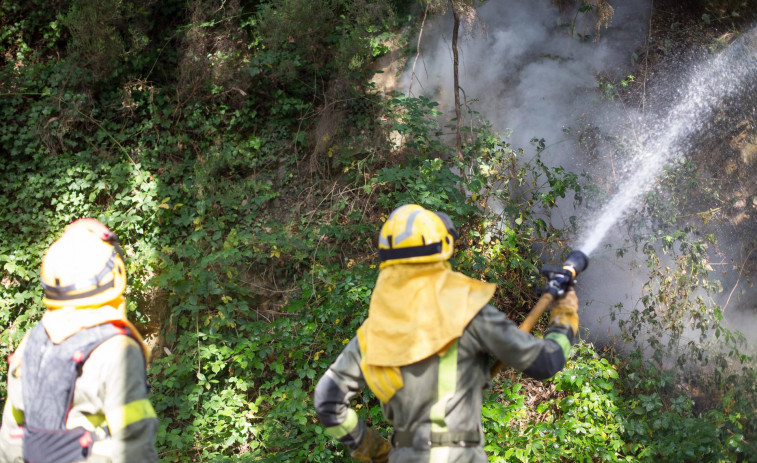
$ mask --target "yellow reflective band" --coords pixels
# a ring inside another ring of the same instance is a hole
[[[97,428],[102,427],[106,420],[104,415],[99,413],[98,414],[90,415],[85,415],[85,418],[91,423],[94,428]]]
[[[17,409],[11,404],[10,403],[12,415],[15,421],[19,426],[24,424],[25,416],[24,412],[21,410]]]
[[[157,418],[156,414],[151,404],[148,399],[141,399],[122,406],[110,412],[106,413],[105,418],[111,432],[115,432],[144,419],[153,418]]]
[[[445,421],[446,409],[447,404],[454,394],[456,390],[457,374],[457,367],[458,347],[456,339],[439,358],[438,383],[437,395],[439,400],[431,407],[430,416],[433,432],[447,432],[447,426]]]
[[[402,389],[404,384],[399,367],[389,367],[368,365],[366,359],[365,353],[366,347],[365,330],[362,326],[357,333],[358,341],[361,352],[361,358],[360,367],[367,385],[376,396],[382,403],[386,403],[393,397],[397,390]]]
[[[330,436],[335,439],[341,438],[348,434],[353,430],[354,430],[358,423],[358,418],[356,413],[353,409],[349,409],[345,421],[340,425],[329,427],[325,429],[326,434]]]
[[[553,340],[559,344],[563,352],[565,360],[569,359],[571,344],[570,346],[570,341],[566,335],[562,333],[558,333],[550,333],[545,336],[545,339],[549,339]]]
[[[446,432],[448,429],[445,421],[446,407],[456,390],[457,376],[457,368],[458,346],[457,339],[442,352],[440,352],[438,376],[438,383],[437,392],[439,399],[431,408],[430,413],[430,417],[432,424],[432,432]],[[450,447],[432,447],[429,454],[429,463],[447,463],[449,458]]]

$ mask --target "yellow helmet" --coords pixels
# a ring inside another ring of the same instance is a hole
[[[127,279],[123,255],[116,235],[100,222],[94,219],[80,219],[67,226],[59,239],[51,245],[43,259],[41,269],[41,282],[45,296],[42,301],[48,308],[75,307],[97,307],[117,298],[124,293]]]
[[[448,215],[440,212],[433,212],[415,204],[407,204],[395,209],[381,228],[379,236],[379,249],[380,269],[390,265],[409,263],[426,263],[449,260],[453,253],[454,241],[457,237],[457,232]]]

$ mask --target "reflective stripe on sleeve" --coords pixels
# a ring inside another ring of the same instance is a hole
[[[106,413],[105,418],[111,432],[115,432],[144,419],[153,418],[157,418],[156,414],[151,404],[148,399],[141,399],[125,405]]]
[[[545,339],[551,339],[559,344],[563,352],[566,362],[570,355],[571,342],[565,334],[556,332],[546,334]]]
[[[24,424],[25,416],[24,412],[21,410],[15,408],[12,403],[10,404],[12,415],[16,423],[16,424],[20,426]]]
[[[339,439],[350,433],[358,424],[358,418],[356,412],[352,409],[348,409],[347,414],[345,421],[341,424],[336,426],[328,427],[325,430],[326,434],[332,437],[332,438]]]

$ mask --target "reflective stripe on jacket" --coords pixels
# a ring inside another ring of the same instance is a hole
[[[494,359],[536,378],[547,378],[558,372],[565,364],[567,352],[564,348],[572,343],[572,331],[559,324],[549,329],[545,339],[540,339],[522,331],[501,312],[487,304],[471,321],[460,338],[442,353],[400,368],[403,385],[383,407],[385,417],[393,424],[395,432],[413,432],[412,446],[396,448],[390,454],[390,463],[440,463],[487,462],[481,425],[482,390],[489,382],[489,369]],[[361,442],[365,424],[349,406],[350,399],[367,385],[360,368],[361,352],[356,336],[348,344],[317,385],[315,392],[315,409],[328,434],[354,450]],[[429,442],[432,431],[444,433],[455,432],[463,433],[478,432],[480,437],[478,444],[462,446],[430,447]]]

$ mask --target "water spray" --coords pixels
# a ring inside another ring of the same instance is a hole
[[[671,159],[685,155],[689,149],[698,131],[706,128],[720,106],[728,99],[754,91],[757,71],[757,27],[712,59],[694,69],[687,81],[688,85],[675,98],[675,103],[660,119],[647,119],[639,133],[644,135],[638,140],[638,149],[632,163],[635,169],[618,188],[618,192],[603,207],[595,219],[582,221],[588,225],[583,229],[577,250],[573,251],[561,267],[544,266],[541,271],[547,277],[548,282],[543,294],[519,328],[529,333],[552,301],[561,296],[573,286],[575,279],[588,265],[588,258],[602,242],[612,227],[624,217],[628,210],[637,205],[644,194],[654,187],[656,178]],[[491,368],[492,378],[504,365],[500,361]]]
[[[583,237],[578,248],[588,257],[597,248],[609,231],[641,197],[655,185],[656,178],[670,160],[687,152],[697,131],[707,127],[708,122],[726,99],[754,91],[755,75],[757,71],[757,27],[735,42],[728,48],[709,61],[695,68],[688,79],[688,85],[676,99],[676,103],[662,119],[646,121],[643,128],[644,139],[639,140],[639,147],[633,162],[635,170],[618,189],[618,193],[603,207],[596,219],[583,221],[594,225],[583,230]]]
[[[530,332],[538,320],[554,300],[562,296],[573,287],[576,281],[576,277],[588,267],[589,260],[587,255],[583,252],[579,250],[573,250],[560,267],[550,266],[543,266],[540,271],[548,280],[546,285],[540,298],[519,327],[519,329],[526,332]],[[504,366],[503,362],[498,361],[491,368],[490,373],[492,378],[497,375]]]

